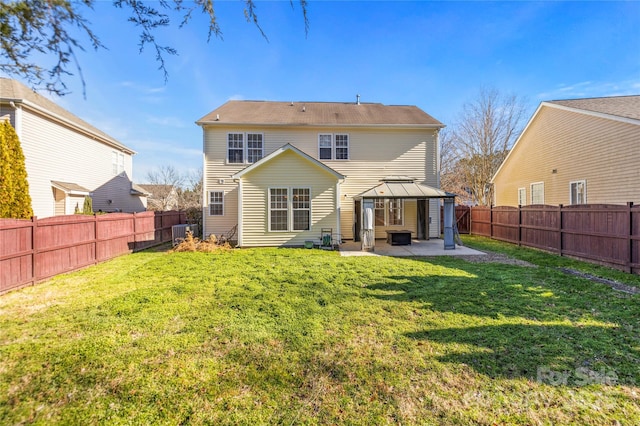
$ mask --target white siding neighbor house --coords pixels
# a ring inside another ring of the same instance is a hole
[[[542,102],[493,178],[495,204],[509,206],[537,204],[559,205],[588,204],[624,204],[628,202],[640,203],[640,95],[550,101]]]
[[[146,210],[146,193],[132,183],[132,156],[134,151],[51,101],[12,79],[0,78],[0,117],[8,119],[17,132],[24,153],[34,216],[44,217],[74,213],[76,206],[82,209],[85,195],[92,196],[93,211],[115,212],[137,212]]]
[[[230,230],[237,229],[238,246],[301,246],[330,232],[334,241],[353,239],[360,242],[365,230],[379,238],[385,238],[388,231],[408,231],[413,238],[426,239],[439,236],[440,199],[447,194],[439,190],[439,149],[438,134],[443,124],[415,106],[389,106],[376,103],[361,103],[242,101],[229,101],[197,121],[203,130],[204,168],[204,235],[228,235]]]

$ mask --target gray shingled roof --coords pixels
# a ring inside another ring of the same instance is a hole
[[[630,96],[623,96],[564,100],[558,100],[550,101],[547,103],[573,108],[616,116],[633,119],[640,120],[640,95],[634,95]]]
[[[0,77],[0,101],[9,102],[9,101],[20,102],[24,102],[28,106],[30,104],[43,109],[51,114],[61,118],[71,125],[84,130],[112,145],[128,152],[133,153],[135,152],[107,134],[81,119],[52,101],[28,88],[28,87],[15,80]]]
[[[337,126],[398,125],[426,127],[445,127],[442,123],[415,106],[385,105],[378,103],[299,102],[247,101],[229,101],[197,121],[198,125],[211,124],[257,124],[262,125]]]

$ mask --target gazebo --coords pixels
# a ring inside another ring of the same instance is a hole
[[[359,209],[356,205],[356,215],[360,216],[356,223],[356,236],[361,235],[362,251],[375,251],[375,233],[374,208],[376,199],[413,199],[418,201],[418,235],[428,235],[428,226],[424,212],[427,201],[431,199],[444,199],[444,250],[455,249],[454,232],[453,226],[455,219],[455,213],[454,204],[456,195],[433,187],[418,183],[412,178],[405,176],[389,176],[381,180],[379,184],[355,196],[354,200],[361,205]]]

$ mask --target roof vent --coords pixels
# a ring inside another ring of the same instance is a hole
[[[306,106],[303,106],[302,108],[302,112],[306,112]]]
[[[214,120],[219,121],[220,119],[219,114],[216,114],[216,119]]]
[[[358,93],[356,96],[356,104],[359,105],[360,105],[360,96]]]

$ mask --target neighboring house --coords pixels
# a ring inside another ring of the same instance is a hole
[[[146,207],[146,195],[131,183],[133,151],[116,140],[15,80],[0,78],[0,116],[10,120],[18,135],[24,153],[30,193],[34,215],[40,217],[68,214],[73,214],[77,205],[82,210],[85,195],[92,197],[94,211],[111,212],[115,211],[132,212],[144,211]]]
[[[139,184],[138,186],[144,190],[148,194],[147,203],[147,210],[160,211],[177,210],[179,207],[178,193],[176,189],[173,185],[155,184]]]
[[[623,204],[627,202],[640,203],[640,96],[619,96],[542,102],[493,178],[496,205],[514,206],[536,204],[558,205],[585,204]]]
[[[445,126],[416,106],[389,106],[376,103],[353,103],[229,101],[197,121],[204,133],[204,236],[225,234],[236,226],[239,246],[298,246],[319,238],[324,230],[330,230],[335,239],[360,239],[362,231],[371,220],[376,238],[386,238],[386,230],[409,230],[414,238],[439,237],[439,199],[444,192],[434,189],[439,186],[439,152],[438,131]],[[372,204],[369,216],[363,214],[363,203],[368,199]]]

